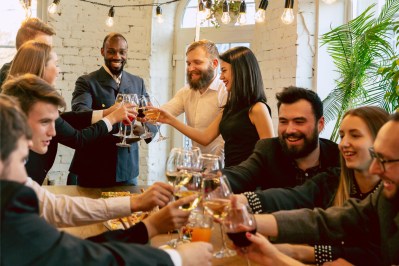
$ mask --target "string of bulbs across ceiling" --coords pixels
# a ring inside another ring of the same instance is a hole
[[[80,0],[80,1],[109,8],[108,15],[105,22],[108,27],[112,27],[114,24],[115,8],[136,7],[155,7],[155,14],[158,23],[163,23],[164,21],[162,13],[162,5],[171,4],[181,0],[172,0],[163,2],[144,4],[116,5],[110,5],[88,0]],[[224,0],[222,4],[222,11],[221,22],[224,24],[228,24],[231,22],[230,9],[229,5],[231,1],[236,2],[240,2],[239,8],[239,12],[236,25],[245,25],[247,20],[246,17],[246,5],[245,0]],[[201,21],[215,19],[211,13],[211,9],[213,4],[213,0],[198,0],[198,16]],[[285,0],[285,4],[283,13],[281,19],[284,24],[290,24],[294,21],[295,17],[293,10],[294,0]],[[261,0],[257,11],[255,14],[255,21],[258,23],[263,23],[266,18],[266,10],[270,0]],[[54,0],[48,7],[48,11],[50,14],[54,14],[58,12],[60,0]],[[21,3],[27,14],[29,14],[30,4],[31,0],[20,0]],[[333,4],[337,0],[321,0],[327,4]]]

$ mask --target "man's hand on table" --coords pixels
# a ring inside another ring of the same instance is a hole
[[[131,212],[142,211],[148,211],[152,210],[155,206],[163,207],[167,205],[171,198],[173,194],[173,187],[168,184],[160,182],[156,182],[150,187],[141,194],[137,195],[131,197]]]

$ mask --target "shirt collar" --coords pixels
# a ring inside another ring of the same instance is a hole
[[[119,76],[114,75],[104,63],[103,66],[103,67],[108,74],[113,78],[118,85],[122,82],[121,81],[123,71],[121,72]]]

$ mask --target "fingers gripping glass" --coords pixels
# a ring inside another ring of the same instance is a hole
[[[370,156],[373,158],[371,159],[376,159],[377,162],[381,168],[384,172],[386,171],[385,164],[388,163],[399,162],[399,159],[395,159],[387,160],[382,158],[375,152],[373,147],[371,147],[369,148]]]
[[[120,104],[122,103],[124,98],[124,94],[122,93],[118,93],[118,95],[117,95],[115,100],[115,104]],[[119,122],[119,127],[118,125],[119,130],[118,133],[113,134],[114,136],[119,137],[123,137],[123,129],[122,124],[123,126],[122,122]]]

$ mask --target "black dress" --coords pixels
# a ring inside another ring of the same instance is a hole
[[[225,142],[225,167],[237,165],[248,158],[251,155],[256,143],[260,139],[257,131],[255,125],[253,125],[249,117],[249,112],[253,105],[240,110],[237,112],[227,112],[224,109],[221,121],[219,125],[219,130]],[[270,107],[265,103],[268,109],[270,114]]]

